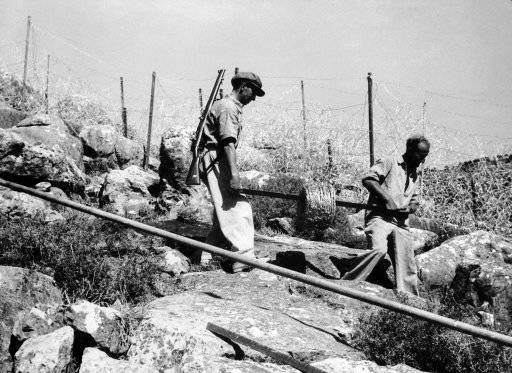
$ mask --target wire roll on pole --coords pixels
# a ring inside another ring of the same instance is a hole
[[[119,223],[146,233],[173,240],[189,247],[195,248],[264,270],[291,279],[361,301],[443,326],[458,331],[512,347],[512,336],[502,334],[442,316],[368,293],[342,286],[336,283],[307,275],[274,265],[266,263],[223,249],[151,226],[92,207],[83,205],[73,201],[61,198],[12,182],[0,178],[0,184],[13,190],[25,193],[102,218]]]
[[[321,230],[331,226],[334,221],[336,212],[336,191],[332,185],[325,183],[313,184],[306,185],[300,190],[297,206],[297,210],[296,223],[298,228],[302,230],[310,228],[313,228]]]

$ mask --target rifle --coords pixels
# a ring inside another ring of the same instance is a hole
[[[199,168],[199,148],[203,133],[206,121],[219,90],[223,80],[224,75],[226,70],[222,69],[218,71],[218,75],[206,105],[202,113],[196,132],[192,145],[192,160],[191,164],[186,180],[186,185],[200,185]]]

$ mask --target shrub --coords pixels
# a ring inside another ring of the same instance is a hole
[[[0,216],[0,265],[10,265],[33,268],[40,271],[52,273],[58,286],[62,289],[71,302],[79,298],[102,304],[111,304],[118,299],[124,302],[135,302],[143,299],[151,290],[153,277],[157,272],[157,258],[150,249],[157,245],[161,245],[161,240],[154,237],[144,237],[132,230],[110,222],[92,218],[76,212],[68,212],[65,221],[45,225],[41,219],[19,218],[12,221]]]
[[[35,112],[41,109],[44,103],[43,96],[37,91],[30,86],[27,85],[24,87],[22,82],[13,75],[4,72],[0,72],[0,95],[7,104],[11,107],[18,110],[30,112]]]
[[[362,315],[359,320],[359,326],[355,338],[355,345],[360,349],[371,359],[380,364],[391,365],[403,363],[421,370],[440,372],[512,372],[512,368],[509,363],[512,356],[512,349],[501,345],[444,328],[424,321],[387,310],[380,310],[373,313]],[[401,298],[402,302],[411,305],[452,318],[467,321],[472,319],[470,311],[457,304],[450,296],[445,296],[441,303],[430,301],[422,305],[414,304],[405,298]]]

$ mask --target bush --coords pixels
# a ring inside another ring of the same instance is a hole
[[[501,345],[454,331],[423,321],[388,310],[380,310],[373,313],[362,315],[359,320],[359,327],[355,339],[355,345],[365,353],[368,358],[384,365],[393,365],[403,363],[421,370],[440,372],[512,372],[512,368],[509,363],[512,358],[512,349]],[[442,303],[430,301],[423,305],[414,304],[402,297],[401,302],[411,305],[452,318],[467,321],[472,319],[470,311],[457,304],[450,296],[445,296]]]
[[[162,244],[159,238],[142,236],[134,231],[114,223],[92,218],[76,212],[68,212],[65,221],[47,224],[40,219],[22,218],[11,220],[0,216],[0,265],[10,265],[33,268],[40,271],[53,274],[57,284],[64,292],[71,303],[79,298],[102,304],[111,304],[118,299],[124,302],[136,302],[145,298],[151,291],[153,277],[157,272],[157,258],[151,249]]]
[[[28,86],[23,87],[23,83],[13,75],[4,72],[0,72],[0,95],[9,106],[15,109],[28,112],[36,112],[42,109],[44,103],[43,96],[33,88],[27,85]]]

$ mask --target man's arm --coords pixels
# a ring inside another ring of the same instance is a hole
[[[377,196],[385,205],[386,209],[390,210],[394,210],[398,209],[398,207],[387,192],[381,188],[379,182],[372,179],[363,179],[362,182],[363,186],[372,194]]]
[[[229,183],[229,192],[232,194],[238,194],[241,187],[238,169],[237,168],[236,157],[235,138],[227,138],[222,142],[224,154],[225,154],[230,174],[229,177],[230,182]]]

